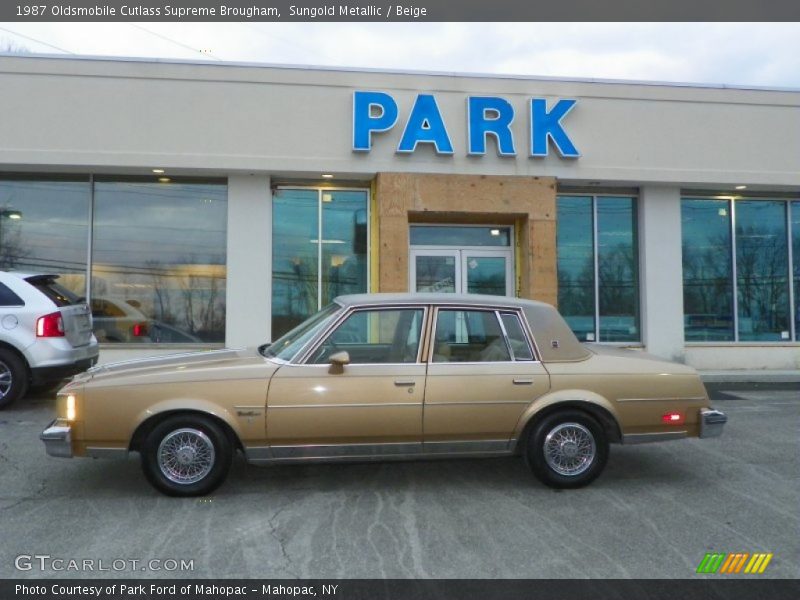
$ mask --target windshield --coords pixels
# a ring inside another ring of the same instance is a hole
[[[326,326],[332,316],[341,309],[340,305],[332,303],[290,331],[267,347],[262,347],[260,350],[262,355],[268,358],[273,357],[288,361],[311,339],[322,329]]]

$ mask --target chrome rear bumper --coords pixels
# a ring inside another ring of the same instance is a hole
[[[71,427],[60,422],[56,418],[40,435],[40,439],[44,442],[47,454],[51,456],[69,458],[73,456],[71,441]]]
[[[719,437],[722,433],[724,426],[728,420],[726,415],[722,412],[714,409],[701,409],[700,414],[700,438],[706,438]]]

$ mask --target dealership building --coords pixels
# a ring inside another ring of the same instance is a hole
[[[62,284],[91,303],[102,361],[212,347],[258,345],[278,337],[341,293],[433,291],[513,295],[556,304],[580,340],[635,347],[703,369],[800,369],[800,90],[242,64],[3,55],[0,66],[0,269],[59,274]]]

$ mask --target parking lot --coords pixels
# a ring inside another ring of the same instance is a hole
[[[763,577],[798,577],[800,573],[800,431],[800,392],[794,390],[724,392],[714,405],[730,415],[723,438],[625,447],[613,446],[607,471],[587,489],[556,492],[536,482],[521,459],[499,459],[344,465],[251,467],[238,458],[227,482],[211,498],[175,499],[159,495],[143,479],[136,454],[125,461],[48,458],[37,435],[53,416],[53,395],[27,399],[0,413],[0,577],[87,576],[325,578],[462,578],[594,577],[599,578],[690,578],[706,552],[774,552],[774,557]],[[50,555],[44,572],[34,560],[29,571],[14,567],[19,555]],[[66,568],[70,561],[93,560],[94,572],[52,569],[53,564]],[[165,569],[168,560],[192,561],[192,572]],[[110,570],[97,572],[100,562]]]

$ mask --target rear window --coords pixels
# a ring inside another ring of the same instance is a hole
[[[24,301],[18,296],[9,288],[4,284],[0,282],[0,306],[24,306]]]
[[[25,280],[27,281],[52,301],[59,307],[63,307],[80,303],[83,299],[64,287],[56,283],[55,279],[51,277],[32,277]]]

